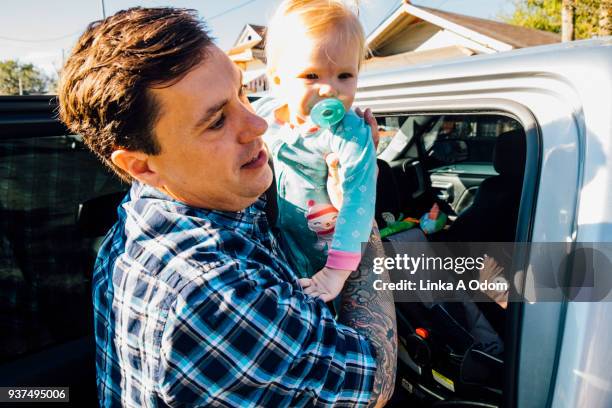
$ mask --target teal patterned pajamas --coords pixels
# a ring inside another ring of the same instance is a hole
[[[268,97],[254,103],[257,114],[265,118],[269,126],[264,138],[273,159],[278,197],[278,219],[279,237],[286,255],[300,276],[308,278],[325,266],[337,269],[355,270],[361,259],[361,242],[367,242],[373,223],[376,193],[376,156],[369,126],[351,110],[347,112],[342,121],[330,129],[323,129],[307,123],[299,127],[294,127],[275,119],[275,110],[282,106],[275,99]],[[338,156],[342,183],[343,203],[341,208],[337,209],[331,204],[327,191],[328,166],[324,158],[333,153]]]

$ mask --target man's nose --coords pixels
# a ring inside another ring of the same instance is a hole
[[[321,84],[319,88],[319,96],[324,97],[336,97],[337,95],[337,90],[335,86],[331,83],[324,83],[326,84]]]
[[[242,113],[243,113],[242,124],[240,136],[240,141],[243,143],[248,143],[257,138],[262,136],[266,131],[268,126],[265,120],[259,116],[255,114],[252,110],[245,108]]]

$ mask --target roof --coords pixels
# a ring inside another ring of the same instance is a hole
[[[411,51],[392,55],[385,57],[374,57],[366,60],[362,72],[366,74],[374,71],[395,69],[396,68],[425,63],[432,63],[437,61],[454,59],[473,55],[474,51],[462,46],[455,45],[444,47],[422,51]]]
[[[242,53],[246,50],[254,49],[263,51],[265,46],[265,38],[267,27],[253,24],[245,24],[233,46],[227,51],[228,55],[233,55],[237,54]],[[244,42],[238,44],[243,34],[248,28],[252,29],[262,40],[256,41],[258,42],[252,41]]]
[[[378,26],[373,31],[368,37],[367,42],[369,47],[374,50],[387,42],[412,24],[417,21],[423,21],[455,33],[476,42],[493,52],[505,51],[516,48],[522,48],[531,46],[551,44],[560,42],[560,35],[495,21],[452,13],[426,7],[417,6],[405,1],[399,5],[397,9]]]
[[[251,24],[245,24],[233,46],[227,52],[228,55],[235,55],[244,54],[239,58],[246,58],[245,61],[253,59],[254,55],[252,50],[258,50],[260,54],[263,53],[265,45],[265,35],[268,27]],[[256,38],[253,40],[239,42],[246,30],[250,29],[253,30],[261,40]]]
[[[263,40],[253,47],[253,48],[258,49],[264,49],[265,45],[265,41],[266,37],[267,27],[265,26],[251,24],[247,24],[252,27],[256,32]]]
[[[522,27],[496,21],[479,18],[448,12],[426,7],[419,6],[419,8],[445,19],[493,38],[511,45],[516,48],[521,48],[533,46],[557,43],[561,41],[560,35],[540,30]]]
[[[268,27],[259,25],[251,24],[247,24],[250,26],[256,31],[258,35],[259,35],[263,38]]]

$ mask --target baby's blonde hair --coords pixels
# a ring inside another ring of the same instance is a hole
[[[320,39],[328,35],[332,32],[339,36],[338,41],[355,44],[357,48],[359,67],[366,56],[365,37],[364,30],[357,16],[358,0],[283,0],[268,24],[266,36],[266,54],[268,75],[272,75],[275,71],[284,48],[290,44],[294,35],[305,35],[313,39]]]

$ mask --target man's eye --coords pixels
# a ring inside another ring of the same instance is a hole
[[[214,122],[209,128],[211,130],[217,130],[223,127],[223,126],[225,122],[225,115],[221,115],[219,119]]]
[[[342,73],[338,76],[340,80],[341,79],[348,79],[353,77],[353,74],[351,73]]]

